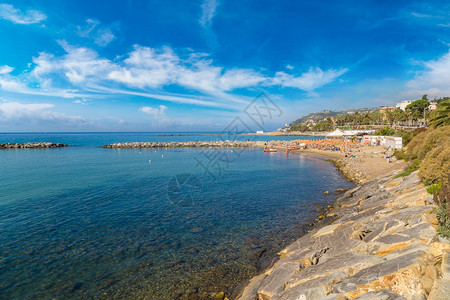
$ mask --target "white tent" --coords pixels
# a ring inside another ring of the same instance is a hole
[[[327,134],[327,137],[341,137],[345,135],[344,132],[339,129],[336,129],[336,130],[332,132]]]

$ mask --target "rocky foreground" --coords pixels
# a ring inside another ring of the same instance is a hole
[[[264,273],[252,279],[240,296],[240,300],[255,299],[270,300],[293,299],[299,300],[364,299],[433,299],[450,299],[450,243],[439,239],[436,233],[437,221],[434,209],[433,197],[427,193],[416,172],[407,177],[393,179],[392,175],[380,178],[372,179],[347,192],[337,200],[334,210],[328,212],[328,218],[334,218],[327,226],[313,230],[279,253],[281,259]]]
[[[199,147],[250,147],[254,145],[254,142],[238,141],[231,141],[228,140],[224,141],[196,141],[174,142],[136,142],[116,143],[103,146],[101,148],[176,148]]]
[[[69,145],[65,144],[59,143],[41,142],[36,142],[32,143],[8,143],[0,144],[0,149],[14,149],[25,148],[29,149],[40,148],[49,148],[66,147]]]

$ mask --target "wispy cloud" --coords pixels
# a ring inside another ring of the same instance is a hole
[[[33,59],[34,69],[16,76],[9,74],[12,68],[8,66],[2,68],[4,74],[0,74],[0,87],[5,90],[17,93],[54,96],[78,99],[76,103],[83,104],[80,99],[118,93],[143,97],[172,102],[212,107],[234,109],[247,101],[247,97],[235,93],[235,90],[252,88],[262,86],[276,86],[296,88],[307,92],[311,94],[314,90],[332,82],[349,70],[347,69],[332,69],[324,70],[312,67],[305,73],[298,75],[293,75],[283,72],[276,72],[273,76],[250,69],[242,68],[227,68],[215,65],[213,60],[207,54],[192,52],[188,55],[180,56],[171,47],[154,48],[135,45],[132,51],[124,56],[119,56],[114,61],[101,57],[94,49],[73,46],[65,41],[58,41],[66,53],[59,56],[43,52]],[[172,94],[162,89],[174,86],[188,90],[185,94]]]
[[[36,10],[27,10],[23,12],[19,9],[15,8],[13,5],[7,4],[0,4],[0,18],[10,21],[17,24],[32,24],[39,23],[45,20],[48,17],[43,13]]]
[[[139,108],[139,111],[148,114],[153,115],[155,119],[160,119],[165,118],[165,112],[168,108],[168,107],[160,104],[158,108],[148,107],[150,106],[144,106]]]
[[[0,66],[0,75],[3,74],[8,74],[12,72],[15,69],[7,65],[3,65],[5,66]]]
[[[415,77],[406,84],[408,90],[407,94],[412,95],[416,95],[427,94],[432,97],[435,96],[445,96],[450,94],[450,51],[435,60],[433,60],[415,63],[421,65],[424,70],[417,73]]]
[[[310,67],[308,71],[304,73],[297,77],[286,73],[281,71],[276,73],[273,79],[273,84],[280,85],[284,87],[288,87],[297,88],[306,91],[310,92],[314,90],[332,82],[339,77],[349,70],[345,68],[337,70],[331,69],[324,71],[320,68],[316,67]]]
[[[0,104],[0,116],[2,117],[2,121],[15,120],[40,121],[44,121],[48,123],[59,123],[61,122],[74,124],[75,123],[80,123],[84,122],[84,118],[80,116],[73,116],[67,115],[63,113],[49,110],[55,106],[53,104],[43,103],[25,104],[17,102],[10,102],[6,101]]]
[[[80,98],[82,99],[77,99],[73,101],[72,102],[72,103],[84,105],[88,105],[90,101],[91,100],[84,98]]]
[[[285,66],[287,67],[286,68],[290,70],[293,70],[295,67],[289,64]]]
[[[210,26],[214,17],[216,13],[217,8],[219,4],[219,0],[204,0],[201,6],[201,15],[199,21],[202,26],[206,27]]]
[[[104,47],[113,41],[116,37],[110,28],[104,27],[106,26],[101,26],[98,20],[91,19],[87,19],[84,26],[77,26],[77,33],[79,36],[92,39],[98,46]]]

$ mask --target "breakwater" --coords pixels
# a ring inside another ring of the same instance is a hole
[[[69,145],[60,143],[42,142],[31,142],[29,143],[8,143],[0,144],[0,149],[15,149],[24,148],[28,149],[43,148],[51,148],[66,147]]]
[[[327,212],[327,219],[331,220],[323,227],[316,228],[279,253],[279,260],[269,269],[251,280],[240,296],[241,300],[259,299],[263,300],[300,299],[305,300],[336,299],[445,299],[449,296],[450,278],[450,244],[436,236],[437,222],[432,195],[428,194],[415,171],[411,176],[393,179],[393,175],[371,179],[355,188],[348,191],[335,202],[334,209]]]
[[[254,146],[254,142],[240,141],[232,141],[227,140],[223,141],[196,141],[174,142],[134,142],[116,143],[103,146],[101,148],[177,148],[200,147],[250,147]]]

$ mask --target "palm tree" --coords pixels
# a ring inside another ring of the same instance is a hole
[[[438,109],[431,114],[430,124],[434,128],[447,125],[450,125],[450,100],[445,100],[440,102]]]

